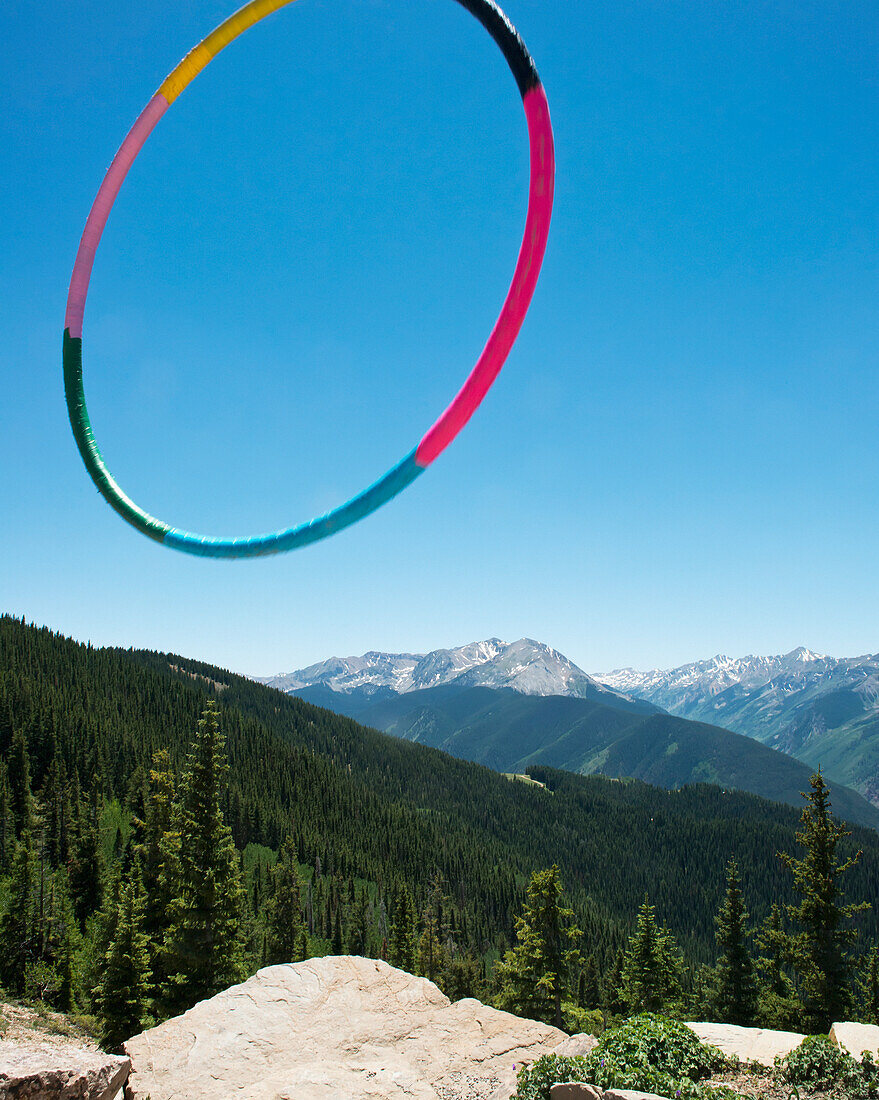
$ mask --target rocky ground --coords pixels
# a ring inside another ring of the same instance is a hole
[[[794,1087],[783,1082],[769,1071],[764,1074],[738,1071],[728,1073],[712,1078],[707,1084],[714,1085],[726,1085],[745,1097],[750,1097],[754,1100],[789,1100],[794,1092]],[[803,1086],[797,1086],[796,1093],[800,1100],[840,1100],[832,1092],[812,1091]]]
[[[10,1002],[0,1002],[0,1041],[28,1045],[68,1047],[72,1043],[84,1049],[98,1051],[98,1044],[87,1019],[78,1019],[42,1008],[37,1008]]]

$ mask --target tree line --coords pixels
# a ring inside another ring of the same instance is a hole
[[[875,943],[859,958],[853,951],[858,935],[852,919],[868,908],[869,902],[846,903],[844,877],[858,862],[862,853],[840,857],[840,843],[849,833],[832,815],[827,785],[820,770],[813,775],[796,840],[804,851],[800,856],[780,851],[779,860],[792,876],[797,896],[795,905],[775,905],[760,926],[750,926],[737,860],[732,859],[725,868],[725,894],[715,917],[717,962],[689,970],[668,926],[658,922],[656,909],[647,895],[638,910],[635,929],[606,972],[599,971],[594,954],[584,955],[582,930],[576,926],[574,911],[565,904],[557,865],[532,875],[523,915],[517,919],[517,943],[494,970],[495,1004],[570,1030],[604,1028],[609,1017],[649,1012],[752,1026],[825,1033],[834,1021],[854,1019],[879,1024],[879,954]]]

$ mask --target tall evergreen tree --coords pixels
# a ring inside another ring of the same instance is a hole
[[[733,858],[727,866],[726,895],[716,917],[716,937],[720,954],[716,967],[716,1008],[718,1021],[745,1026],[751,1025],[755,1014],[757,994],[753,962],[747,944],[748,931],[746,926],[748,915],[744,905],[737,863]]]
[[[395,890],[389,940],[389,961],[392,965],[413,973],[416,968],[417,946],[418,938],[417,934],[415,908],[410,891],[405,885]]]
[[[793,1030],[801,1024],[802,1008],[794,993],[793,985],[786,971],[790,950],[789,938],[784,928],[781,908],[776,902],[754,939],[761,953],[756,960],[759,973],[757,1017],[762,1026],[783,1030]]]
[[[297,962],[307,957],[307,935],[303,919],[301,893],[295,839],[289,834],[283,844],[277,861],[271,873],[272,890],[265,907],[266,941],[265,955],[267,964]]]
[[[30,762],[25,731],[19,727],[14,732],[7,766],[11,797],[11,805],[17,838],[25,830],[32,831],[31,812],[31,798]]]
[[[7,909],[0,921],[0,976],[6,989],[17,994],[24,993],[26,973],[29,965],[35,961],[38,955],[38,941],[34,907],[34,852],[30,832],[25,828],[17,844],[13,861]]]
[[[171,905],[179,879],[180,834],[175,809],[175,780],[168,749],[159,749],[152,756],[143,810],[144,816],[138,827],[140,843],[137,849],[145,898],[142,926],[148,942],[149,968],[152,983],[151,996],[154,1001],[161,1003],[162,991],[168,987],[168,972],[164,941]]]
[[[54,1007],[61,1011],[69,1011],[74,1007],[75,989],[77,983],[76,956],[81,941],[69,889],[69,883],[66,869],[62,867],[52,874],[49,898],[46,910],[43,953],[44,958],[57,974],[57,982],[52,1001]]]
[[[109,1049],[117,1049],[124,1040],[141,1031],[146,1014],[147,997],[150,986],[148,941],[143,929],[145,898],[138,870],[120,884],[113,935],[105,954],[98,999],[98,1006],[102,1029],[102,1043]]]
[[[586,959],[584,966],[581,972],[578,987],[578,1003],[581,1008],[590,1009],[598,1008],[602,1003],[602,994],[600,977],[594,953],[590,954]]]
[[[93,790],[89,798],[79,801],[75,834],[72,840],[69,868],[71,894],[79,925],[82,930],[87,919],[102,907],[105,870],[100,828],[102,801],[97,791]]]
[[[11,865],[15,847],[15,820],[12,805],[12,796],[8,776],[8,771],[4,762],[0,758],[0,874],[7,873]]]
[[[370,933],[369,900],[367,888],[363,887],[355,896],[351,920],[349,942],[349,949],[352,954],[360,956],[368,956],[370,948]]]
[[[209,700],[200,720],[181,783],[177,819],[180,841],[175,894],[171,901],[165,942],[168,979],[162,997],[169,1010],[183,1010],[235,983],[242,976],[242,941],[240,922],[243,893],[236,850],[221,808],[228,794],[228,766],[216,702]]]
[[[874,944],[870,950],[863,964],[860,986],[862,1005],[862,1014],[865,1021],[872,1024],[879,1024],[879,952]]]
[[[611,1014],[620,1015],[624,1013],[626,1008],[624,986],[625,954],[623,949],[619,948],[615,954],[612,966],[603,983],[604,996],[602,1007],[607,1009]]]
[[[418,971],[430,980],[434,981],[440,968],[442,957],[440,940],[438,934],[436,915],[434,906],[430,904],[424,911],[422,920],[423,928],[418,945]]]
[[[49,766],[40,796],[42,804],[45,823],[45,845],[47,856],[52,867],[58,867],[67,857],[67,846],[65,811],[66,778],[58,749],[57,739],[54,739]]]
[[[780,854],[783,863],[791,870],[800,900],[799,904],[787,907],[789,914],[802,928],[791,937],[791,957],[799,978],[799,987],[809,1028],[824,1033],[834,1020],[847,1019],[851,1012],[852,1002],[850,983],[850,950],[857,934],[855,928],[845,927],[855,914],[869,908],[869,903],[844,904],[841,876],[858,862],[861,852],[840,861],[837,851],[840,841],[851,834],[832,817],[829,790],[820,770],[811,777],[811,789],[801,817],[801,828],[795,838],[805,850],[804,859],[798,859],[787,853]]]
[[[650,904],[649,898],[646,894],[644,901],[639,909],[635,931],[630,939],[625,955],[622,977],[624,1001],[631,1012],[660,1011],[680,996],[681,963],[677,947],[668,929],[657,926],[654,906]]]
[[[562,1000],[574,1000],[573,982],[584,962],[578,945],[583,933],[573,923],[574,912],[563,903],[563,892],[558,865],[534,873],[529,884],[523,915],[516,918],[517,946],[511,949],[497,965],[495,973],[499,983],[498,1006],[521,1015],[562,1027]]]

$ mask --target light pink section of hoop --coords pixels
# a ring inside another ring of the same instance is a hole
[[[152,130],[169,106],[168,102],[162,94],[156,93],[136,120],[115,156],[98,192],[88,217],[78,250],[69,289],[65,319],[65,326],[72,337],[81,337],[85,305],[95,254],[110,211],[130,167]]]
[[[548,104],[541,84],[527,92],[523,100],[529,131],[531,171],[528,211],[524,236],[512,282],[499,317],[480,357],[463,386],[446,410],[424,436],[416,451],[416,463],[425,468],[446,448],[469,420],[494,381],[509,353],[519,332],[534,292],[546,246],[551,218],[554,182],[554,151]]]

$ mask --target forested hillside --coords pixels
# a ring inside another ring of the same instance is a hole
[[[688,719],[615,703],[612,697],[538,696],[512,690],[454,684],[398,694],[388,690],[337,692],[320,685],[295,690],[298,696],[402,738],[428,745],[505,772],[522,772],[531,765],[541,764],[585,774],[635,777],[670,789],[694,782],[709,782],[754,793],[769,799],[798,805],[812,769],[800,761],[740,733]],[[830,786],[838,815],[873,828],[879,827],[879,810],[855,791],[836,783]],[[816,753],[812,764],[820,766],[822,757]]]
[[[713,959],[714,917],[724,893],[724,865],[735,856],[750,911],[756,921],[768,916],[772,903],[792,900],[792,884],[776,853],[794,848],[797,810],[705,784],[671,792],[639,783],[580,776],[543,767],[531,771],[546,787],[511,781],[484,767],[382,734],[224,670],[178,656],[86,646],[5,616],[0,628],[0,875],[9,876],[14,850],[20,858],[25,791],[32,791],[45,875],[67,873],[81,934],[86,936],[118,864],[125,867],[128,834],[157,802],[163,781],[176,786],[206,702],[215,700],[231,769],[222,809],[247,872],[248,967],[258,967],[265,953],[267,875],[285,838],[292,839],[295,861],[306,884],[304,907],[311,949],[387,952],[404,912],[411,937],[424,931],[423,913],[440,909],[445,984],[460,994],[480,988],[486,966],[511,945],[528,878],[535,870],[558,863],[583,937],[583,949],[608,970],[630,931],[646,892],[692,964]],[[845,882],[854,898],[874,903],[859,919],[862,946],[876,941],[879,894],[879,836],[857,826],[841,848],[865,852]],[[103,847],[95,847],[95,829],[103,828]]]

